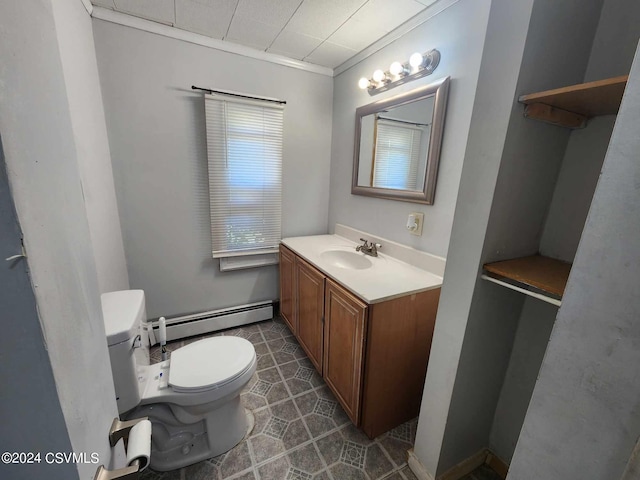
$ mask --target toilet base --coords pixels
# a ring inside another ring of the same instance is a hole
[[[228,451],[238,444],[245,436],[247,432],[247,418],[239,396],[237,395],[204,416],[200,421],[188,424],[182,423],[173,410],[180,410],[179,406],[163,404],[155,404],[142,406],[134,410],[130,416],[148,416],[152,424],[152,442],[150,466],[155,471],[172,471],[220,455]]]

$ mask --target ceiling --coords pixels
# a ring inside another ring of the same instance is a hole
[[[433,0],[91,0],[94,5],[108,8],[221,40],[331,68],[336,67],[437,1]]]

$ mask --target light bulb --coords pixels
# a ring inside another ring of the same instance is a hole
[[[367,89],[370,85],[371,82],[367,79],[368,78],[363,77],[359,80],[358,85],[360,89]]]
[[[383,82],[386,77],[385,73],[381,70],[379,69],[375,71],[374,71],[372,77],[374,81],[379,82],[377,83]]]
[[[421,66],[422,66],[424,60],[422,54],[416,52],[410,56],[409,62],[415,71],[416,70]]]
[[[397,62],[394,62],[390,65],[389,72],[396,77],[397,77],[404,73],[405,72],[405,68],[404,67],[401,63],[396,61]]]

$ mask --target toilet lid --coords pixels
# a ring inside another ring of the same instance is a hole
[[[242,338],[231,336],[221,336],[200,340],[171,352],[169,375],[169,383],[175,391],[203,391],[221,386],[233,380],[250,368],[255,357],[255,349],[250,342]]]

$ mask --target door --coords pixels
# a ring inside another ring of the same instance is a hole
[[[27,258],[19,256],[22,252],[21,232],[10,191],[2,148],[0,140],[0,285],[0,304],[2,308],[2,334],[0,338],[0,350],[2,354],[0,365],[0,377],[3,381],[2,396],[3,411],[1,415],[3,432],[2,451],[40,453],[40,461],[26,462],[16,458],[13,463],[0,467],[2,478],[79,478],[76,464],[68,463],[50,465],[45,460],[45,452],[73,452],[57,390],[48,352],[45,345],[33,289],[27,271]],[[110,459],[101,456],[100,460],[108,464]]]
[[[295,282],[295,271],[294,267],[295,263],[295,255],[289,250],[281,245],[280,250],[279,268],[280,272],[280,313],[286,323],[293,334],[297,335],[295,311],[294,284]]]
[[[320,374],[322,374],[323,342],[324,289],[325,285],[325,276],[312,266],[296,256],[296,300],[298,333],[297,337],[301,345]]]
[[[363,373],[363,364],[366,328],[367,305],[327,278],[325,309],[324,338],[324,379],[340,401],[346,412],[357,427],[360,423],[361,398]]]

